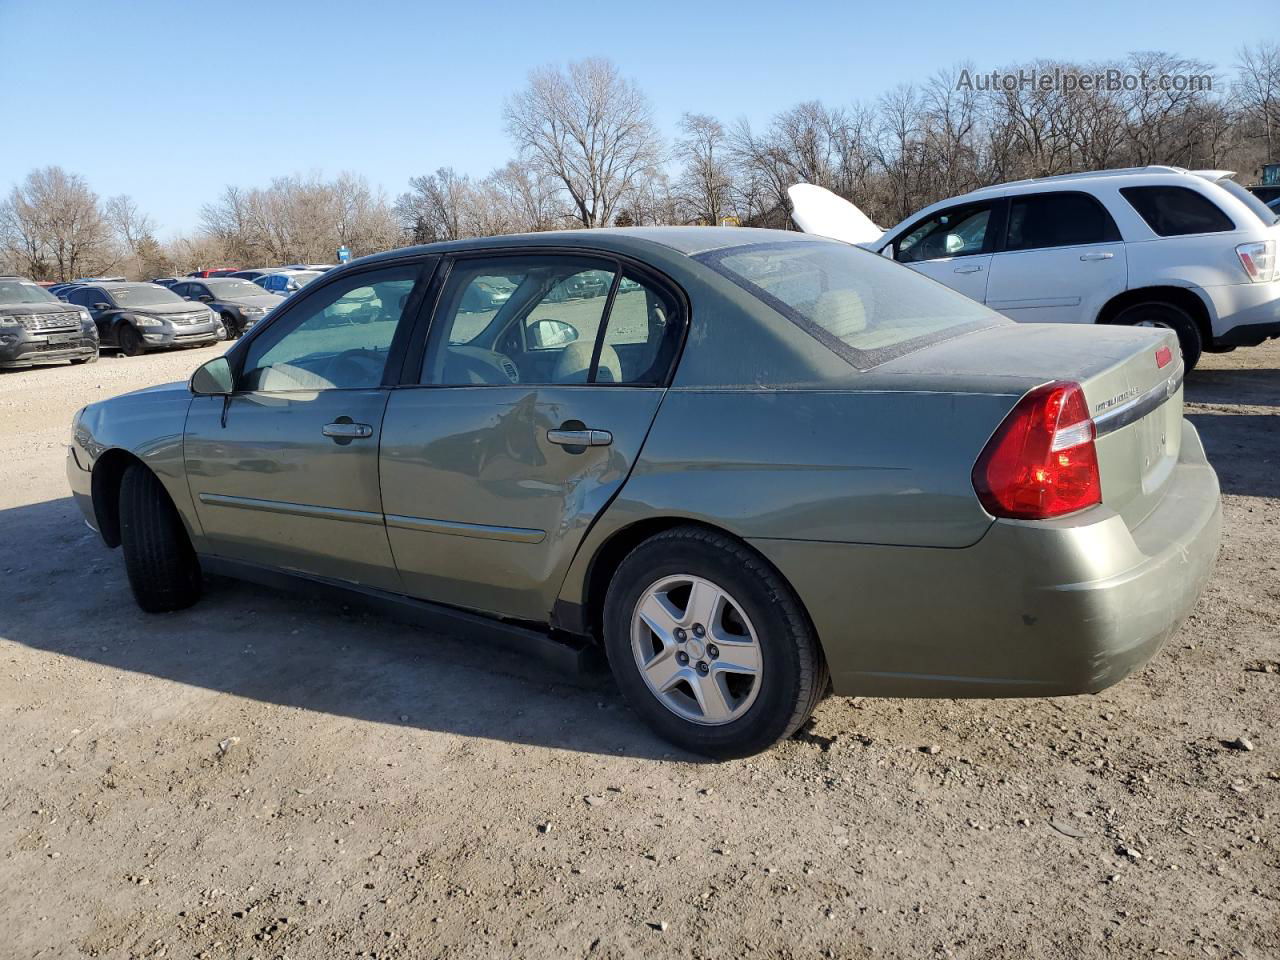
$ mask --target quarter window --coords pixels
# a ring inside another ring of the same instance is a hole
[[[978,254],[989,251],[988,238],[992,209],[990,204],[949,208],[917,224],[894,243],[896,261],[907,263]]]
[[[1163,186],[1123,187],[1120,192],[1130,204],[1143,218],[1151,229],[1159,236],[1172,236],[1229,231],[1235,229],[1233,222],[1210,200],[1198,192],[1185,187]]]
[[[1116,242],[1121,239],[1113,218],[1093,196],[1078,192],[1059,192],[1018,196],[1011,199],[1005,249],[1011,251]]]
[[[658,286],[620,270],[612,261],[578,257],[533,255],[481,261],[461,259],[454,264],[434,318],[421,378],[422,383],[452,386],[530,384],[659,384],[665,378],[675,349],[674,302]]]
[[[275,321],[250,343],[238,389],[265,392],[302,390],[374,388],[381,385],[391,345],[408,304],[420,269],[415,265],[361,273],[330,285]]]

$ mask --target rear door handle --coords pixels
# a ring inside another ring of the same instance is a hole
[[[373,433],[373,427],[368,424],[352,422],[349,418],[343,417],[334,422],[322,426],[322,434],[340,444],[347,444],[353,440],[371,437]]]
[[[590,446],[607,446],[611,444],[613,439],[612,434],[608,431],[596,429],[550,429],[547,433],[548,442],[568,447],[573,446],[583,447]]]
[[[1082,261],[1097,261],[1113,259],[1114,255],[1112,252],[1096,252],[1094,253],[1088,253],[1080,255],[1079,259]]]
[[[957,267],[954,269],[954,273],[959,274],[967,274],[979,272],[983,269],[981,265],[969,265]]]

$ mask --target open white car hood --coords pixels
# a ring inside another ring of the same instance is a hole
[[[787,191],[792,207],[792,219],[803,232],[868,247],[875,246],[885,231],[876,225],[856,206],[823,187],[806,183],[790,186]]]

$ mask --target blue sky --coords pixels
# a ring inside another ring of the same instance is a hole
[[[178,0],[0,0],[0,74],[6,142],[0,150],[0,189],[6,191],[31,168],[55,163],[84,176],[101,196],[130,193],[166,235],[197,226],[200,206],[228,184],[259,185],[281,174],[356,170],[394,196],[411,176],[447,165],[481,176],[512,155],[501,121],[503,101],[535,66],[597,55],[611,58],[644,89],[668,138],[684,110],[762,122],[779,109],[813,97],[835,105],[874,97],[904,81],[917,81],[967,60],[981,71],[1042,57],[1087,61],[1120,56],[1131,50],[1165,49],[1208,61],[1231,74],[1239,45],[1257,38],[1258,16],[1206,13],[1203,4],[1171,0],[1161,5],[994,3],[810,3],[792,8],[777,2],[545,2],[453,3],[307,0],[185,3]]]

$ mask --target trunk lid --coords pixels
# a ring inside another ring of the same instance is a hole
[[[863,246],[873,246],[884,234],[884,230],[876,225],[855,205],[824,188],[813,184],[803,183],[790,186],[787,191],[792,207],[792,218],[802,232]]]
[[[1119,513],[1131,529],[1143,521],[1160,502],[1171,479],[1180,451],[1183,405],[1182,381],[1184,368],[1175,333],[1159,328],[1024,324],[1002,324],[932,346],[881,365],[873,374],[937,377],[956,383],[957,389],[991,389],[1000,382],[1019,395],[1053,379],[1079,382],[1098,431],[1096,446],[1104,504]]]

